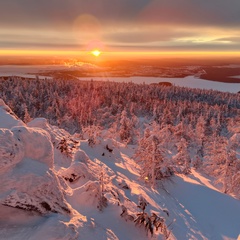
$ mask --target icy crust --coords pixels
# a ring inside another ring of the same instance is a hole
[[[0,172],[1,181],[0,190],[0,203],[9,206],[35,211],[42,213],[53,212],[66,213],[70,212],[69,207],[64,198],[62,188],[59,183],[58,178],[53,169],[53,147],[51,143],[49,134],[45,130],[23,127],[15,127],[10,130],[4,129],[0,129],[0,152],[1,156],[0,167],[1,167]]]
[[[5,103],[1,98],[0,100],[0,128],[5,128],[10,129],[15,126],[25,126],[25,124],[20,120],[18,118],[12,111]]]

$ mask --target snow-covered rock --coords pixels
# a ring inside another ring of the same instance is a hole
[[[57,176],[52,168],[53,168],[53,147],[51,143],[49,134],[45,131],[41,129],[22,127],[15,127],[10,130],[4,129],[0,129],[0,152],[1,156],[0,167],[1,165],[0,174],[1,181],[0,190],[0,203],[10,206],[36,211],[42,213],[50,212],[70,213],[69,207],[64,198],[62,189]]]
[[[50,168],[54,167],[53,166],[53,148],[52,143],[51,143],[49,134],[45,131],[41,129],[24,127],[15,127],[11,129],[11,130],[16,138],[21,142],[23,146],[24,156],[26,158],[39,161],[45,164]]]
[[[54,147],[54,153],[55,157],[54,160],[55,168],[59,168],[64,167],[66,168],[70,166],[72,161],[72,157],[77,150],[76,146],[80,143],[79,142],[73,139],[69,133],[63,129],[61,129],[56,126],[49,124],[48,120],[44,118],[35,118],[26,125],[30,128],[37,128],[42,129],[49,133],[51,141]]]
[[[83,178],[89,180],[89,179],[93,179],[93,177],[90,172],[86,164],[79,162],[74,162],[70,167],[66,169],[64,168],[63,167],[60,171],[59,169],[58,175],[62,176],[66,181],[73,182],[79,179],[79,178]]]

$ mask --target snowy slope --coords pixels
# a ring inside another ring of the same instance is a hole
[[[174,235],[178,236],[178,239],[211,239],[215,240],[222,239],[237,239],[237,237],[240,232],[240,205],[239,201],[227,195],[220,192],[212,186],[205,177],[194,171],[189,177],[183,176],[178,176],[174,178],[172,184],[167,184],[168,194],[169,192],[169,198],[173,200],[175,211],[179,213],[176,216],[176,225],[173,230]],[[167,203],[165,207],[169,208],[170,207]],[[166,202],[170,204],[170,201]]]
[[[218,191],[211,183],[210,179],[193,170],[188,176],[180,175],[164,181],[160,184],[158,189],[153,189],[145,182],[139,180],[139,167],[132,158],[136,146],[126,146],[112,139],[100,138],[97,144],[90,146],[87,140],[76,139],[65,131],[49,124],[46,119],[36,119],[29,123],[27,127],[12,114],[5,104],[0,115],[0,177],[1,181],[0,190],[0,239],[22,239],[41,240],[60,239],[64,240],[81,239],[122,239],[127,240],[140,239],[164,239],[161,231],[155,232],[152,238],[144,229],[137,226],[131,219],[136,219],[137,215],[141,210],[137,206],[141,195],[148,203],[146,210],[147,214],[153,212],[165,219],[166,223],[171,231],[169,239],[236,239],[240,231],[240,202],[233,198]],[[120,216],[125,207],[128,213]],[[3,127],[9,122],[8,129]]]

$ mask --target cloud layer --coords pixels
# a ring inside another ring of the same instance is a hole
[[[0,2],[0,48],[67,48],[69,49],[80,48],[87,45],[90,41],[101,41],[105,46],[120,47],[125,48],[167,50],[171,49],[188,50],[225,50],[240,51],[240,0],[213,0],[209,1],[197,0],[94,0],[43,0],[39,1],[25,0],[4,0]]]

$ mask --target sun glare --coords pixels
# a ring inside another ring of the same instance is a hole
[[[95,56],[96,57],[97,57],[102,53],[98,50],[95,50],[91,51],[91,54]]]

